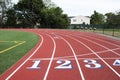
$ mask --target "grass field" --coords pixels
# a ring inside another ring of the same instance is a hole
[[[35,46],[39,39],[38,36],[32,33],[19,31],[11,30],[0,30],[0,74],[1,74],[11,66],[14,64],[20,59],[29,51]]]

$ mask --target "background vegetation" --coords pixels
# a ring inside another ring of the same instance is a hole
[[[70,21],[67,14],[63,14],[63,10],[52,2],[50,1],[52,0],[18,0],[20,1],[16,4],[15,5],[11,4],[11,0],[1,0],[0,2],[0,6],[2,10],[1,21],[0,19],[1,27],[4,28],[36,28],[59,28],[61,29],[69,27]],[[88,17],[90,17],[91,18],[90,23],[91,24],[86,27],[92,26],[94,29],[94,27],[101,28],[119,28],[120,26],[120,12],[119,10],[115,12],[116,13],[111,12],[104,14],[100,13],[96,11],[93,12],[95,13]],[[83,24],[82,26],[87,26]]]
[[[5,0],[3,4],[2,2],[1,4],[5,5],[2,7],[2,11],[4,14],[2,18],[2,26],[0,27],[7,28],[5,27],[9,28],[13,27],[18,28],[67,28],[67,27],[69,24],[69,20],[67,14],[63,14],[63,10],[59,7],[55,5],[55,4],[50,1],[52,0],[19,0],[19,2],[15,5],[12,6],[8,8],[6,8],[6,5],[4,3],[7,3],[8,1],[9,0]],[[4,23],[3,21],[4,19]]]
[[[117,28],[117,27],[120,27],[120,11],[117,11],[116,13],[113,13],[113,12],[107,13],[104,15],[95,11],[94,11],[94,14],[91,16],[91,20],[90,20],[91,25],[96,26],[98,25],[99,27],[101,26],[101,27],[104,27],[104,28]],[[100,26],[99,25],[100,25]]]

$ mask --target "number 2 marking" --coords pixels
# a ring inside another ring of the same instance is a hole
[[[67,60],[59,60],[55,63],[61,64],[58,66],[54,68],[56,69],[72,69],[71,61]]]
[[[84,60],[85,63],[88,63],[84,66],[91,69],[97,69],[102,67],[101,63],[100,65],[96,60]]]

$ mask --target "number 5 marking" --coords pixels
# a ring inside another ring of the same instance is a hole
[[[67,60],[59,60],[55,63],[61,64],[58,66],[54,68],[56,69],[72,69],[71,61]]]
[[[101,63],[100,65],[96,60],[84,60],[85,63],[88,63],[84,66],[91,69],[97,69],[102,67]]]

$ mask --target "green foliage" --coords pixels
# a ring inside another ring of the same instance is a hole
[[[12,0],[0,0],[1,15],[0,20],[1,27],[4,27],[2,25],[4,22],[5,11],[10,7],[11,1]]]
[[[41,26],[42,24],[44,29],[44,27],[47,28],[61,28],[59,29],[63,28],[67,28],[67,26],[69,23],[68,16],[66,14],[62,14],[62,12],[63,12],[61,8],[57,7],[51,7],[53,8],[44,9],[43,12],[43,16],[41,22]]]
[[[10,9],[5,13],[7,13],[6,17],[8,18],[6,24],[7,25],[11,26],[15,26],[16,24],[16,23],[15,10],[14,9]]]
[[[21,0],[21,2],[20,0],[18,4],[14,6],[15,11],[17,11],[19,12],[16,12],[18,21],[21,21],[22,26],[27,26],[34,27],[34,25],[38,22],[40,22],[41,18],[41,14],[42,16],[41,11],[43,7],[45,7],[42,0]]]
[[[113,13],[109,12],[111,13],[107,13],[105,14],[107,18],[106,21],[106,28],[110,28],[119,27],[120,23],[120,12],[115,13],[117,14]]]
[[[67,15],[65,14],[63,14],[63,12],[61,8],[56,6],[55,4],[50,1],[52,0],[21,0],[17,3],[19,4],[14,5],[13,12],[14,13],[15,11],[15,14],[13,14],[12,15],[14,15],[15,18],[16,16],[16,21],[18,23],[17,26],[29,26],[30,28],[34,28],[37,23],[38,23],[41,25],[37,27],[44,28],[66,28],[67,25],[69,25],[69,20]],[[12,23],[12,22],[10,22],[9,16],[7,16],[8,18],[7,24],[9,24],[14,26],[14,24],[13,23],[16,23],[14,22]],[[12,11],[10,9],[7,14],[10,15],[11,15],[10,13],[8,13]],[[13,16],[12,17],[13,18]]]
[[[99,13],[95,11],[94,12],[94,13],[91,17],[90,23],[93,25],[104,24],[105,23],[105,19],[104,15]]]

